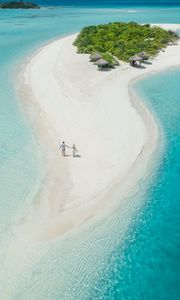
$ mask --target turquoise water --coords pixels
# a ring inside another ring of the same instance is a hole
[[[179,118],[180,114],[180,103],[179,105],[180,93],[179,83],[180,75],[180,69],[176,69],[152,76],[140,81],[135,87],[136,92],[148,102],[160,121],[164,137],[164,150],[155,176],[145,196],[145,204],[141,210],[133,221],[133,225],[129,233],[125,247],[122,252],[122,247],[116,247],[111,254],[108,265],[108,270],[105,269],[105,276],[100,280],[96,290],[92,292],[93,299],[142,299],[175,300],[180,299],[180,290],[179,286],[180,274],[180,207],[179,203],[180,197],[180,122]],[[99,287],[100,293],[96,292]]]
[[[166,142],[165,150],[156,175],[145,196],[143,186],[139,189],[139,194],[129,199],[130,206],[118,211],[100,222],[83,229],[79,232],[54,241],[31,246],[19,240],[18,231],[15,227],[26,215],[33,203],[44,174],[43,163],[38,143],[31,128],[22,111],[15,87],[15,80],[19,64],[30,54],[40,46],[57,37],[75,32],[85,25],[114,21],[130,21],[166,23],[180,23],[180,8],[145,7],[129,8],[114,8],[62,7],[37,11],[0,11],[0,47],[1,51],[0,60],[0,129],[1,133],[0,146],[0,251],[0,299],[7,299],[104,299],[178,299],[179,256],[178,245],[179,240],[178,203],[179,150],[178,146],[179,138],[178,114],[180,91],[178,86],[179,70],[174,70],[162,75],[157,75],[140,82],[137,88],[142,97],[147,99],[151,104],[161,122]],[[137,211],[130,230],[126,233],[128,214],[132,207]],[[145,203],[140,212],[136,203]],[[25,258],[22,251],[26,253]]]
[[[172,1],[166,0],[95,0],[90,1],[88,0],[36,0],[35,2],[40,5],[47,6],[61,6],[86,7],[117,7],[124,6],[128,7],[133,6],[144,6],[149,7],[156,6],[154,7],[161,6],[166,7],[178,6],[180,5],[180,1],[178,0],[170,0]],[[0,0],[0,2],[4,2],[4,0]]]

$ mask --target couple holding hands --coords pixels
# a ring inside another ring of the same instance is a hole
[[[76,156],[77,149],[74,143],[72,147],[67,146],[64,141],[63,141],[59,147],[59,150],[62,150],[62,156],[66,157],[64,156],[66,156],[65,151],[66,153],[66,148],[68,148],[72,149],[73,155],[73,157],[77,157]]]

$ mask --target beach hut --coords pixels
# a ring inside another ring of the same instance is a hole
[[[99,59],[96,63],[96,65],[97,65],[99,70],[103,70],[108,68],[109,66],[109,62],[103,59]]]
[[[143,58],[136,54],[136,55],[133,56],[129,58],[130,64],[132,66],[137,66],[137,61],[139,64],[140,65],[143,60]]]
[[[98,53],[92,53],[90,56],[90,60],[91,62],[95,62],[102,58],[102,56]]]
[[[145,52],[144,51],[139,53],[138,52],[138,56],[140,56],[143,60],[144,61],[149,59],[149,55]]]

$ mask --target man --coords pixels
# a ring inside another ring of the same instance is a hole
[[[61,145],[59,146],[59,150],[62,149],[62,156],[65,157],[66,146],[68,148],[70,148],[70,147],[66,145],[64,141],[63,141]]]

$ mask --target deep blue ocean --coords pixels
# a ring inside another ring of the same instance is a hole
[[[96,6],[94,7],[100,6],[104,7],[121,6],[127,6],[131,5],[140,6],[178,6],[180,3],[180,1],[178,0],[174,0],[170,1],[166,0],[144,0],[146,1],[140,0],[95,0],[97,1],[91,0],[93,1],[85,0],[80,0],[82,1],[76,0],[46,0],[38,0],[37,3],[39,3],[41,5],[52,5],[59,6],[57,5],[64,6],[90,6]]]
[[[0,142],[0,300],[64,300],[75,299],[144,300],[180,300],[180,294],[180,195],[180,117],[180,89],[179,85],[180,77],[180,68],[172,69],[146,78],[135,84],[134,89],[139,96],[150,108],[158,119],[162,130],[163,146],[152,175],[139,183],[138,192],[128,199],[126,206],[101,219],[82,227],[78,232],[74,232],[56,240],[44,242],[34,245],[31,241],[27,242],[23,232],[19,232],[18,225],[27,214],[33,205],[44,175],[43,160],[33,129],[25,115],[16,88],[18,69],[22,62],[41,46],[57,37],[77,32],[86,25],[118,21],[135,21],[145,23],[180,23],[180,1],[90,1],[35,1],[45,6],[40,10],[0,10],[0,131],[1,135]]]
[[[88,7],[91,6],[95,7],[100,6],[104,7],[121,6],[133,6],[131,5],[140,6],[164,6],[178,6],[180,5],[180,1],[178,0],[170,0],[172,1],[164,0],[95,0],[90,0],[92,1],[86,0],[39,0],[33,1],[41,5],[54,6],[80,6],[80,7],[84,6]],[[5,1],[1,0],[0,2],[4,2]]]

